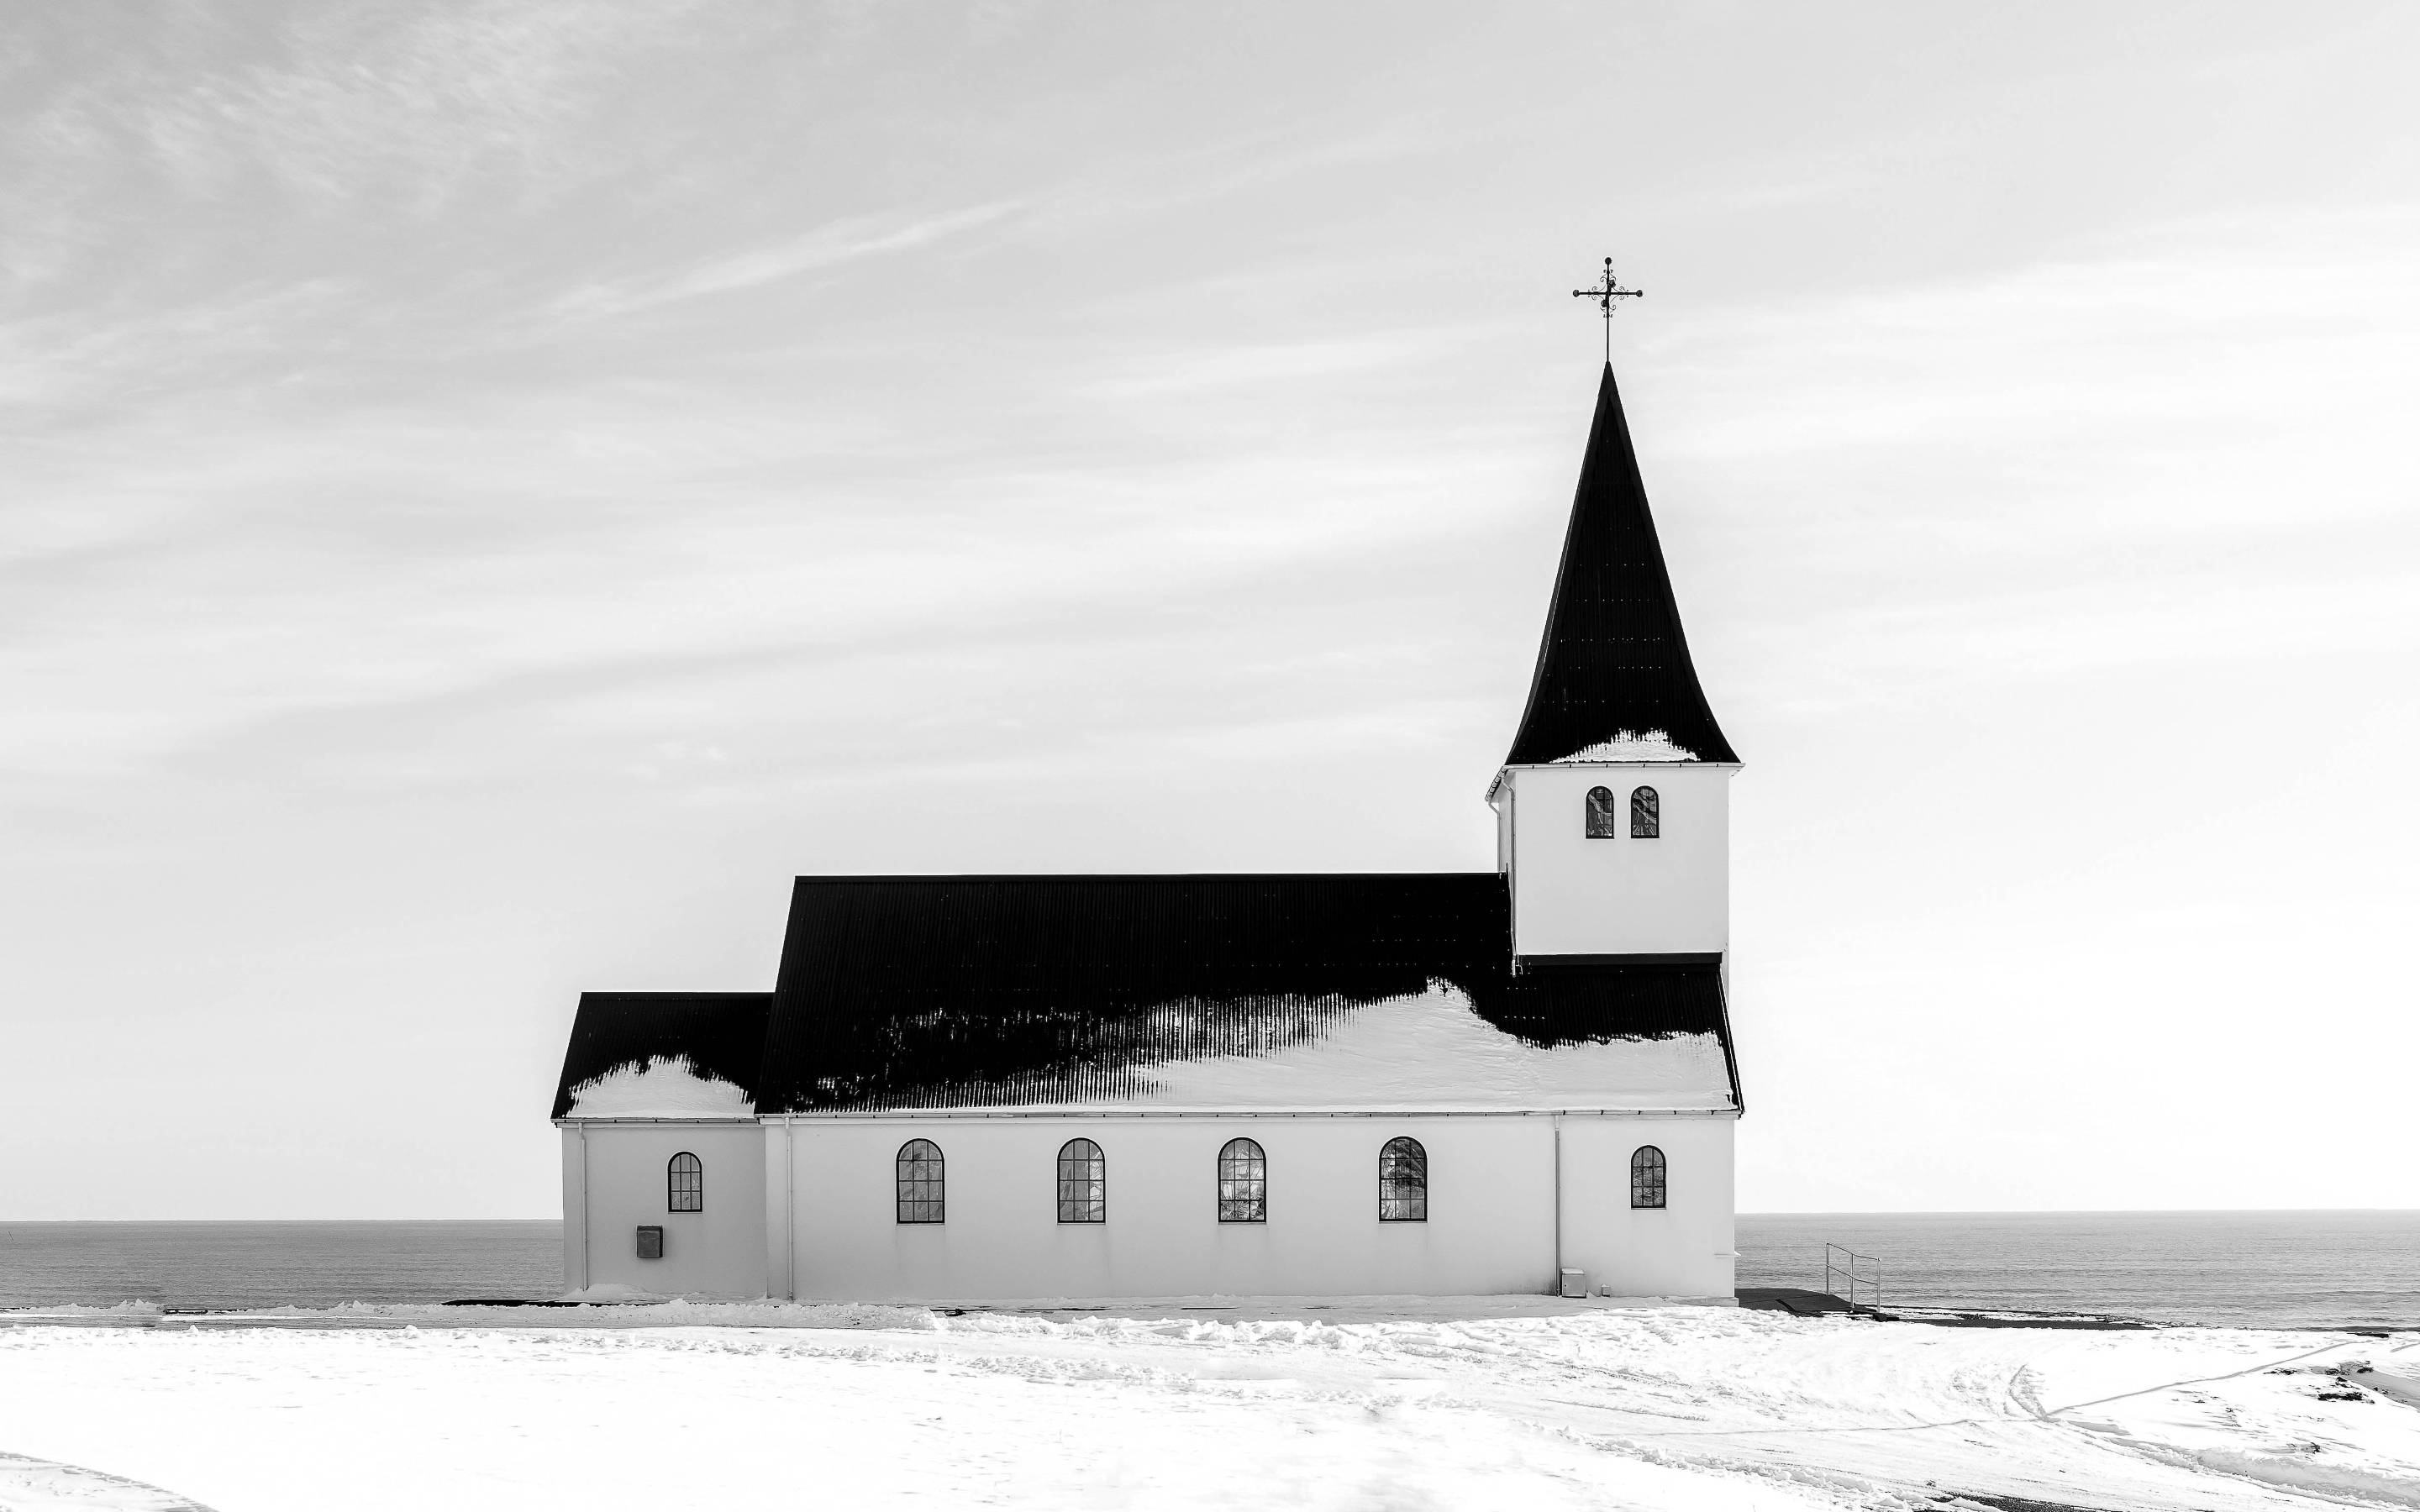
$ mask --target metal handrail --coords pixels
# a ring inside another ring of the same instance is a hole
[[[1853,1312],[1860,1307],[1859,1293],[1861,1287],[1869,1292],[1870,1301],[1863,1304],[1867,1310],[1878,1310],[1882,1304],[1882,1263],[1878,1257],[1859,1254],[1840,1245],[1827,1242],[1825,1246],[1825,1268],[1824,1291],[1846,1301]],[[1847,1283],[1845,1294],[1835,1286],[1836,1275]],[[1866,1272],[1860,1273],[1859,1266],[1868,1268]]]

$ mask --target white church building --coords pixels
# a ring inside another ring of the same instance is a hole
[[[1483,873],[798,877],[771,993],[585,993],[578,1005],[551,1116],[561,1132],[567,1287],[733,1298],[950,1300],[1528,1293],[1729,1300],[1733,1288],[1733,1129],[1744,1106],[1728,1011],[1728,782],[1740,764],[1699,689],[1610,366],[1605,372],[1528,702],[1507,757],[1489,788],[1498,866]]]

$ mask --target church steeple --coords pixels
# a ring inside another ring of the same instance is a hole
[[[1739,762],[1713,716],[1694,670],[1610,363],[1604,374],[1528,701],[1505,765],[1544,764],[1572,760]]]

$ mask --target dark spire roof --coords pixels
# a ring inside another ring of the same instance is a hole
[[[1643,736],[1659,730],[1700,762],[1738,761],[1714,717],[1695,673],[1610,363],[1605,370],[1528,702],[1505,764],[1542,764],[1561,760],[1628,733]]]

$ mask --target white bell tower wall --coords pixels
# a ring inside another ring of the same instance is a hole
[[[1516,956],[1714,954],[1728,949],[1728,786],[1736,765],[1712,763],[1564,763],[1505,768],[1490,800],[1498,814],[1499,865],[1509,881]],[[1632,836],[1631,795],[1642,785],[1656,792],[1657,833],[1652,839]],[[1588,795],[1600,786],[1612,794],[1614,821],[1610,837],[1590,837]]]

